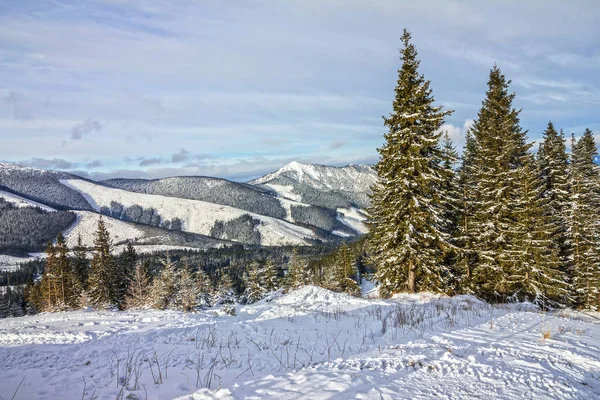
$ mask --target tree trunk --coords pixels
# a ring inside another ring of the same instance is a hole
[[[416,291],[416,284],[415,279],[416,281],[416,276],[412,260],[410,262],[409,260],[408,274],[407,287],[409,292],[411,293],[415,293]]]

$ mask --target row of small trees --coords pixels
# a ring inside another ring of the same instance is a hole
[[[190,266],[187,262],[176,262],[168,254],[160,259],[160,269],[149,271],[146,263],[140,262],[133,246],[129,243],[120,255],[115,256],[111,239],[101,216],[98,221],[91,261],[87,257],[88,252],[79,236],[77,245],[69,249],[63,236],[59,234],[55,242],[46,246],[46,268],[40,279],[28,284],[25,291],[28,304],[32,310],[51,312],[91,306],[98,309],[138,309],[142,308],[173,309],[188,311],[220,304],[239,303],[253,303],[280,289],[294,289],[306,284],[316,284],[335,290],[358,295],[360,290],[356,281],[358,277],[354,257],[346,245],[333,258],[333,265],[324,272],[317,274],[308,267],[308,261],[299,256],[294,249],[287,265],[287,274],[269,259],[262,263],[252,262],[244,268],[241,291],[234,289],[233,278],[226,268],[219,269],[210,277],[203,268]]]
[[[448,137],[442,133],[443,119],[451,113],[434,104],[430,83],[418,71],[419,61],[409,33],[405,30],[393,112],[384,122],[389,129],[376,169],[379,179],[373,190],[370,217],[369,254],[384,296],[403,291],[431,291],[449,293],[473,293],[491,300],[504,301],[510,298],[545,304],[574,305],[587,308],[600,307],[600,176],[593,160],[597,153],[592,132],[588,128],[577,142],[573,137],[571,156],[567,155],[565,135],[549,123],[536,156],[530,152],[532,146],[519,122],[519,112],[512,105],[515,95],[509,91],[509,82],[496,65],[490,72],[487,93],[472,128],[467,132],[466,143],[461,160]]]

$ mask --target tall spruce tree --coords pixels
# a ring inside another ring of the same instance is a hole
[[[495,65],[490,72],[486,97],[471,130],[475,143],[470,167],[476,195],[471,226],[474,239],[471,250],[476,253],[477,259],[472,271],[472,280],[479,294],[489,297],[510,295],[510,285],[507,278],[515,257],[509,252],[518,252],[519,231],[516,226],[518,209],[524,203],[519,192],[530,145],[526,141],[526,132],[521,129],[519,122],[519,110],[513,109],[512,104],[515,94],[508,91],[510,83]]]
[[[504,254],[500,254],[500,258],[505,264],[505,270],[508,292],[516,299],[531,301],[544,307],[551,305],[566,304],[568,299],[568,291],[564,272],[561,269],[561,264],[558,250],[554,245],[553,236],[558,229],[549,211],[549,199],[543,196],[544,182],[540,178],[540,171],[532,155],[528,155],[524,166],[521,170],[520,182],[514,204],[515,210],[515,221],[510,231],[506,233],[510,239]]]
[[[446,172],[441,162],[442,156],[439,146],[440,128],[450,111],[443,111],[441,106],[435,106],[430,83],[418,71],[420,62],[414,45],[410,43],[411,34],[405,29],[402,36],[401,65],[399,69],[392,114],[384,120],[384,125],[390,130],[384,135],[385,143],[379,150],[380,159],[376,166],[378,181],[372,188],[368,225],[370,229],[369,244],[370,261],[377,267],[376,278],[380,284],[380,294],[386,296],[402,291],[414,292],[424,290],[443,292],[446,288],[449,270],[442,262],[448,247],[448,235],[443,231],[447,223],[441,201],[443,194],[439,191]]]
[[[478,197],[473,171],[475,167],[474,160],[477,143],[470,129],[466,133],[461,165],[458,169],[458,180],[459,196],[460,200],[457,218],[457,225],[453,241],[459,249],[458,254],[458,259],[456,263],[457,269],[460,271],[458,279],[458,290],[465,293],[474,293],[472,276],[473,268],[477,261],[477,252],[475,248],[476,237],[475,237],[473,221]]]
[[[73,249],[73,253],[72,268],[75,276],[78,280],[80,285],[83,290],[86,290],[89,276],[89,262],[87,258],[86,249],[83,245],[81,235],[78,235],[77,244]]]
[[[134,247],[130,241],[128,241],[126,246],[121,253],[118,258],[119,277],[120,276],[118,284],[119,288],[119,298],[123,300],[127,290],[130,279],[134,272],[136,267],[137,261],[137,254]]]
[[[60,300],[59,301],[60,307],[64,309],[74,308],[77,307],[82,289],[72,270],[68,255],[69,250],[66,244],[64,236],[60,233],[57,236],[56,244],[57,258],[57,282]]]
[[[441,161],[444,168],[444,177],[439,191],[443,194],[440,198],[445,222],[447,223],[443,226],[443,230],[449,238],[450,243],[454,246],[446,254],[443,262],[450,269],[448,292],[456,292],[460,290],[461,283],[460,278],[462,274],[462,266],[460,262],[461,256],[459,235],[460,237],[460,223],[462,204],[462,195],[459,180],[459,175],[455,169],[458,163],[459,155],[446,130],[441,139],[441,145],[442,157]]]
[[[122,277],[120,271],[112,253],[113,249],[112,241],[105,225],[103,218],[99,217],[98,224],[94,242],[94,253],[92,258],[88,283],[88,289],[91,304],[97,308],[109,308],[116,307],[120,302],[121,290],[121,281]]]
[[[40,291],[42,300],[40,310],[43,311],[55,311],[59,302],[58,273],[58,264],[56,248],[52,242],[48,242],[45,249],[46,257],[46,266],[41,281],[41,289]]]
[[[542,195],[548,202],[546,216],[553,229],[552,238],[553,246],[557,249],[561,264],[561,270],[568,275],[570,271],[571,243],[568,236],[568,219],[570,199],[569,176],[569,164],[564,135],[563,131],[557,132],[552,122],[549,122],[547,127],[543,134],[543,139],[538,152],[538,161],[540,168],[540,177],[543,183]]]
[[[572,241],[574,286],[577,305],[584,308],[596,309],[600,307],[600,183],[598,173],[598,168],[594,163],[594,158],[597,154],[596,144],[592,132],[587,128],[578,142],[573,141],[571,172],[571,186],[572,190],[570,224],[570,236]]]

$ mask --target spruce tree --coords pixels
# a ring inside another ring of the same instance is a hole
[[[330,271],[327,284],[328,288],[334,291],[346,293],[355,296],[361,296],[361,290],[357,282],[358,278],[358,272],[356,266],[356,259],[349,249],[348,245],[345,244],[341,246],[334,259],[334,263]]]
[[[177,308],[177,293],[179,276],[175,262],[172,261],[169,254],[167,253],[166,258],[161,260],[162,268],[157,276],[153,280],[150,290],[150,302],[153,307],[161,310]]]
[[[73,253],[72,268],[75,276],[79,282],[79,284],[83,290],[87,289],[88,280],[89,276],[89,262],[87,258],[86,249],[83,245],[81,235],[78,235],[77,244],[73,249]]]
[[[247,270],[245,278],[245,284],[246,288],[244,292],[244,297],[248,303],[253,303],[261,299],[266,295],[267,291],[264,284],[264,271],[261,271],[259,264],[255,262],[251,263]]]
[[[564,273],[561,269],[561,265],[558,249],[554,245],[553,236],[557,229],[549,209],[549,199],[543,196],[544,186],[544,181],[540,179],[540,172],[532,155],[528,155],[522,173],[514,205],[515,209],[515,222],[510,231],[506,233],[510,240],[504,254],[500,254],[500,259],[505,265],[506,280],[508,285],[508,293],[518,300],[527,300],[542,306],[566,304],[568,297],[568,291]]]
[[[600,239],[599,235],[600,221],[600,183],[598,173],[598,166],[594,164],[594,158],[598,153],[592,132],[587,128],[578,142],[573,141],[571,172],[571,186],[572,190],[570,220],[570,235],[572,243],[573,257],[573,270],[576,301],[581,308],[598,309],[600,305]]]
[[[59,233],[56,240],[57,262],[56,268],[57,280],[56,282],[58,287],[59,294],[59,298],[58,302],[59,308],[64,309],[74,308],[78,306],[80,293],[82,289],[77,279],[73,273],[69,260],[68,253],[69,250],[67,246],[63,235]]]
[[[119,276],[119,280],[118,284],[119,288],[119,296],[122,300],[126,294],[129,281],[136,267],[137,261],[137,254],[131,242],[129,240],[126,246],[121,253],[118,258]]]
[[[46,264],[44,273],[41,280],[41,291],[42,304],[41,311],[55,311],[59,300],[58,276],[57,253],[53,243],[48,241],[45,252],[46,254]]]
[[[287,272],[284,279],[285,283],[285,288],[288,290],[293,290],[297,289],[302,286],[310,283],[309,275],[307,269],[307,264],[298,254],[296,249],[293,249],[287,267]]]
[[[517,220],[518,208],[522,206],[523,201],[519,192],[530,145],[526,141],[526,132],[522,130],[519,124],[519,110],[513,109],[512,104],[515,94],[508,91],[510,83],[495,65],[490,72],[486,97],[470,131],[475,141],[470,167],[476,195],[471,226],[473,241],[471,251],[476,254],[477,260],[471,273],[477,292],[481,295],[495,298],[511,294],[508,279],[509,270],[512,266],[514,257],[507,255],[511,251],[519,251]]]
[[[117,264],[112,254],[113,248],[112,241],[104,223],[103,218],[100,216],[94,242],[94,252],[91,264],[88,282],[88,289],[91,304],[97,308],[110,308],[115,307],[120,303],[121,289],[121,275]]]
[[[477,251],[475,247],[476,238],[474,232],[474,226],[473,222],[478,196],[473,172],[474,166],[474,159],[477,144],[471,130],[466,131],[465,145],[462,156],[462,161],[458,170],[459,208],[456,219],[457,223],[453,239],[453,243],[458,247],[458,258],[455,265],[459,271],[457,286],[457,290],[466,293],[474,293],[472,277],[472,273],[474,266],[477,262]]]
[[[190,312],[195,310],[198,306],[199,289],[197,283],[195,275],[186,263],[178,275],[176,300],[177,308],[185,312]]]
[[[135,309],[144,308],[150,305],[149,302],[149,293],[151,285],[151,280],[147,272],[145,265],[141,263],[137,263],[132,274],[129,278],[129,283],[127,293],[124,302],[125,309]]]
[[[444,173],[442,182],[439,190],[442,195],[440,196],[444,219],[446,223],[443,229],[453,247],[446,252],[443,262],[449,269],[449,283],[448,292],[457,292],[460,288],[460,279],[462,272],[462,267],[460,263],[461,256],[459,234],[460,236],[460,222],[462,207],[462,196],[458,173],[455,170],[459,159],[459,155],[450,138],[446,131],[442,137],[441,143],[442,157],[441,161],[444,168]]]
[[[230,275],[227,271],[222,270],[220,274],[216,291],[213,294],[213,298],[212,303],[215,305],[228,304],[232,304],[236,303],[236,295],[233,286],[233,282]]]
[[[543,139],[538,152],[538,162],[540,166],[540,177],[543,182],[542,196],[548,201],[546,216],[553,229],[552,237],[553,247],[557,249],[561,264],[561,269],[565,274],[570,272],[570,264],[571,248],[568,233],[568,219],[570,199],[568,156],[566,150],[565,138],[563,131],[557,132],[553,125],[550,121],[543,135]]]
[[[201,266],[196,273],[196,280],[197,294],[198,296],[196,302],[200,307],[207,307],[211,306],[211,299],[213,296],[213,289],[211,281],[209,277]]]
[[[441,135],[439,129],[451,111],[443,111],[441,106],[435,106],[430,83],[418,72],[419,62],[415,46],[410,43],[411,35],[405,29],[402,38],[401,65],[395,90],[396,94],[391,115],[384,119],[384,125],[390,130],[385,135],[385,144],[379,149],[380,159],[376,166],[378,181],[372,188],[371,203],[369,210],[369,250],[371,263],[377,267],[376,277],[380,284],[380,294],[386,296],[405,290],[412,292],[427,290],[442,292],[446,289],[448,270],[442,261],[448,249],[448,235],[443,231],[447,224],[445,218],[439,189],[447,172],[440,161],[442,157],[438,142]]]
[[[265,264],[264,271],[264,286],[267,293],[269,293],[278,290],[280,287],[280,281],[278,275],[278,270],[277,268],[271,259],[267,259]]]

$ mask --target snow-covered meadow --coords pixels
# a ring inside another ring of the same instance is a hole
[[[360,299],[307,285],[293,293],[276,295],[252,305],[238,307],[235,317],[214,309],[191,314],[154,310],[121,312],[75,311],[0,320],[0,396],[4,399],[200,399],[210,398],[227,399],[331,399],[432,399],[514,398],[531,399],[590,399],[600,397],[600,315],[566,311],[544,313],[527,304],[491,306],[469,296],[447,298],[425,294],[400,296],[390,300]]]

